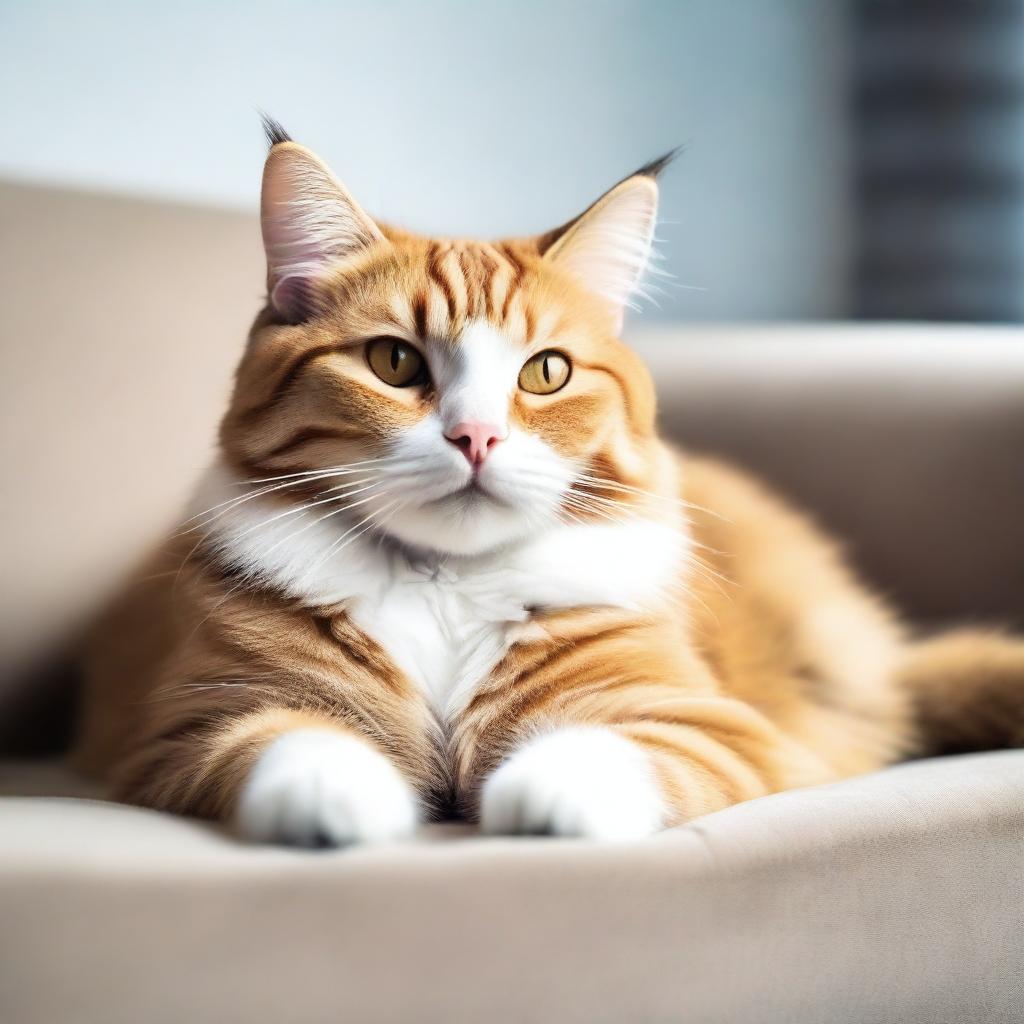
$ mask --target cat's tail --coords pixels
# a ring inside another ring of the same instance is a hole
[[[899,681],[910,694],[919,746],[916,752],[922,755],[963,752],[1024,746],[1024,639],[992,631],[958,630],[914,643],[908,647],[899,672]]]

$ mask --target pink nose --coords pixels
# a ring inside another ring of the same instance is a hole
[[[460,449],[472,466],[477,467],[482,464],[491,450],[503,440],[500,428],[492,424],[470,421],[456,424],[445,436],[454,445]]]

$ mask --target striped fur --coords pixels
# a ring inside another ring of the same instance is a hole
[[[196,516],[111,612],[94,645],[78,753],[81,764],[106,776],[125,801],[236,822],[252,838],[308,843],[395,838],[423,819],[458,812],[494,831],[542,831],[624,839],[754,797],[871,770],[928,747],[923,722],[964,744],[1020,740],[1019,724],[996,737],[966,694],[973,689],[1023,721],[1024,647],[1015,639],[968,636],[924,648],[911,643],[890,610],[855,579],[828,538],[759,485],[716,462],[680,457],[657,438],[653,382],[639,360],[617,337],[623,308],[638,283],[649,250],[656,194],[652,170],[629,177],[570,224],[540,238],[489,243],[422,238],[371,222],[318,159],[276,131],[263,185],[269,300],[254,324],[220,433],[220,456],[197,496]],[[367,359],[368,341],[397,337],[425,360],[424,383],[395,388],[378,377]],[[562,390],[540,396],[517,386],[518,370],[535,354],[551,348],[571,361],[571,375]],[[475,470],[444,435],[468,416],[488,420],[502,441]]]

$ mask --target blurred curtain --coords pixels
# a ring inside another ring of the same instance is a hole
[[[854,0],[853,50],[857,256],[853,314],[867,318],[1017,321],[1024,319],[1024,1],[1011,0]]]

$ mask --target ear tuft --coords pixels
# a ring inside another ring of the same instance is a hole
[[[660,156],[655,158],[644,165],[635,172],[633,176],[642,176],[657,179],[660,175],[679,155],[682,152],[683,146],[677,146]]]
[[[301,321],[313,313],[317,282],[322,281],[339,263],[351,258],[384,238],[382,232],[322,162],[309,150],[289,140],[283,131],[284,141],[273,143],[264,168],[261,207],[262,230],[268,269],[268,289],[271,305],[280,316],[291,322]]]
[[[280,144],[293,141],[291,137],[279,122],[260,110],[260,115],[261,121],[268,144],[270,148]]]

